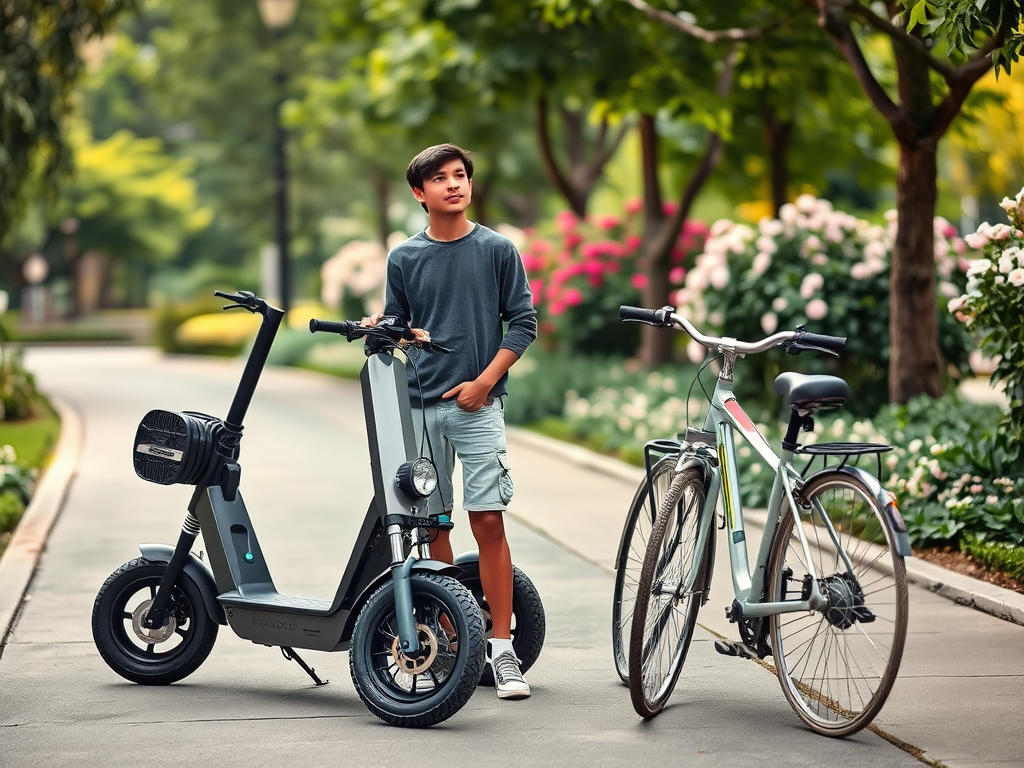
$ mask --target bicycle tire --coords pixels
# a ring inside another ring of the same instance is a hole
[[[825,736],[844,737],[857,732],[869,724],[883,706],[897,676],[906,637],[908,618],[908,596],[904,558],[895,551],[890,523],[870,491],[856,479],[839,471],[812,477],[801,495],[801,520],[827,606],[820,611],[777,614],[770,621],[776,671],[784,693],[795,713],[812,730]],[[810,576],[803,550],[795,533],[792,509],[785,511],[772,546],[769,568],[769,588],[776,601],[808,593]],[[823,509],[835,528],[839,544],[853,566],[852,578],[821,519]]]
[[[617,674],[624,684],[629,685],[628,658],[628,646],[639,579],[648,542],[661,504],[671,485],[676,455],[658,461],[652,468],[651,478],[655,502],[652,506],[646,478],[639,485],[632,501],[625,521],[615,562],[615,577],[612,607],[612,649]]]
[[[631,629],[629,648],[629,686],[634,710],[645,719],[656,716],[664,707],[674,688],[690,645],[700,604],[700,595],[691,590],[681,594],[685,579],[695,571],[694,563],[699,554],[696,545],[706,491],[702,475],[696,468],[690,468],[678,473],[672,468],[673,477],[648,542],[637,590],[634,619]]]

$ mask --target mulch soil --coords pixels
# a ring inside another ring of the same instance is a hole
[[[988,570],[972,557],[961,552],[952,550],[948,548],[934,548],[914,551],[914,556],[945,568],[1019,593],[1024,595],[1024,582],[1013,578],[1001,573]]]

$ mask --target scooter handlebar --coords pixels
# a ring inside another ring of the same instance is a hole
[[[327,332],[342,335],[351,338],[351,334],[362,327],[353,321],[335,321],[319,320],[314,318],[309,320],[309,328],[311,333],[322,332]]]

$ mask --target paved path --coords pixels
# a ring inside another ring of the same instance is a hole
[[[527,702],[499,702],[483,688],[460,713],[439,727],[411,733],[386,727],[364,709],[352,687],[344,654],[308,654],[310,663],[333,683],[319,690],[277,651],[243,642],[224,629],[210,658],[191,678],[166,688],[150,688],[122,682],[97,656],[88,626],[97,587],[114,568],[137,555],[138,541],[174,542],[189,489],[145,484],[130,469],[130,447],[136,424],[151,407],[224,412],[240,368],[236,362],[165,358],[148,349],[31,350],[25,359],[43,387],[67,406],[67,424],[80,423],[80,440],[69,440],[46,481],[72,480],[45,492],[59,518],[49,531],[42,502],[33,505],[34,532],[47,542],[34,574],[40,539],[19,535],[0,569],[0,634],[14,621],[0,657],[0,766],[131,765],[263,765],[393,764],[396,760],[425,760],[463,767],[494,759],[528,765],[621,765],[677,762],[689,766],[913,766],[923,759],[949,766],[1021,766],[1024,762],[1024,735],[1019,727],[1024,677],[1024,628],[941,597],[923,586],[911,588],[911,634],[900,678],[876,723],[901,749],[868,731],[846,740],[828,740],[804,729],[787,706],[774,676],[755,664],[719,656],[711,646],[716,633],[734,634],[724,620],[721,572],[672,701],[659,718],[645,723],[635,715],[611,665],[609,630],[612,561],[625,509],[636,485],[636,470],[515,431],[509,444],[518,488],[509,533],[515,559],[539,586],[550,623],[544,652],[529,676],[535,693]],[[267,370],[251,409],[243,451],[243,489],[280,591],[330,598],[370,493],[358,390],[354,383],[279,368]],[[455,533],[456,550],[473,548],[464,524]],[[997,593],[993,599],[1018,610],[1018,598]],[[973,589],[951,574],[953,588],[971,596]]]

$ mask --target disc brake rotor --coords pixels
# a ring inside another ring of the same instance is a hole
[[[136,608],[132,615],[132,627],[137,637],[146,644],[158,644],[164,642],[170,638],[177,628],[177,623],[174,615],[168,615],[165,623],[162,627],[150,629],[142,625],[154,600],[150,599],[143,602]]]
[[[431,667],[438,654],[438,642],[436,636],[431,628],[423,624],[416,624],[417,632],[420,648],[416,655],[412,656],[406,655],[399,647],[400,640],[397,635],[391,645],[391,655],[401,671],[413,675],[421,674]]]

